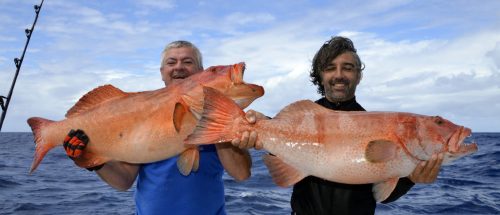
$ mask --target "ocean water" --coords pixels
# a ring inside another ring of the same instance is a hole
[[[28,171],[32,161],[34,146],[31,133],[13,133],[5,132],[0,134],[0,214],[79,214],[134,214],[133,188],[129,191],[123,192],[115,191],[99,179],[94,173],[75,167],[72,161],[66,157],[62,147],[58,147],[48,153],[38,168],[33,174],[29,175]],[[500,133],[474,133],[471,138],[479,144],[479,151],[473,155],[460,159],[449,165],[443,167],[435,183],[427,185],[416,185],[404,196],[395,202],[388,204],[381,204],[377,206],[376,214],[500,214]],[[228,214],[290,214],[289,201],[292,190],[278,187],[274,185],[261,159],[262,151],[251,151],[254,162],[251,177],[248,181],[239,183],[235,182],[228,176],[224,176],[226,191],[227,210]]]

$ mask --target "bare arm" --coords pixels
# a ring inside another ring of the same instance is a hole
[[[216,144],[216,147],[219,158],[224,168],[228,173],[231,176],[238,181],[242,181],[250,177],[251,173],[250,174],[250,170],[252,163],[252,161],[248,150],[235,147],[229,143],[224,143],[220,144]]]
[[[97,175],[105,182],[114,188],[121,191],[125,191],[129,189],[133,184],[137,176],[140,166],[137,164],[131,164],[123,162],[115,161],[110,161],[105,164],[102,168],[96,171]]]

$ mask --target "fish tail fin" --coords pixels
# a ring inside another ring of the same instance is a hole
[[[185,151],[181,153],[177,161],[177,166],[182,175],[186,176],[190,174],[191,171],[197,171],[199,166],[199,151],[197,147],[193,147],[195,148],[189,148],[185,150]]]
[[[54,122],[50,120],[38,117],[33,117],[28,119],[28,123],[32,130],[34,138],[34,141],[36,145],[35,148],[34,160],[33,161],[29,172],[30,174],[34,171],[35,171],[38,166],[48,151],[55,147],[55,144],[52,144],[47,141],[46,140],[43,134],[43,131],[46,127]]]
[[[204,103],[202,116],[193,132],[185,140],[185,144],[192,144],[196,145],[228,142],[239,136],[240,131],[248,130],[249,124],[245,117],[245,114],[237,104],[233,101],[214,89],[209,87],[204,87]]]
[[[268,169],[271,176],[275,184],[282,187],[288,187],[293,185],[301,180],[307,176],[307,175],[282,161],[279,157],[268,154],[263,155],[263,160]]]

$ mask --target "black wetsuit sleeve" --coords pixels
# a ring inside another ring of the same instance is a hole
[[[415,185],[408,177],[403,177],[405,178],[400,178],[394,190],[389,197],[385,200],[381,202],[385,204],[388,203],[395,201],[405,194]]]

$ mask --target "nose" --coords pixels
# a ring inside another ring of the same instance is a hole
[[[182,62],[177,62],[173,67],[174,70],[179,70],[184,68],[184,64],[183,66]]]
[[[335,68],[332,72],[333,77],[336,78],[344,78],[345,76],[345,74],[342,68],[340,67],[336,67],[338,68]]]

